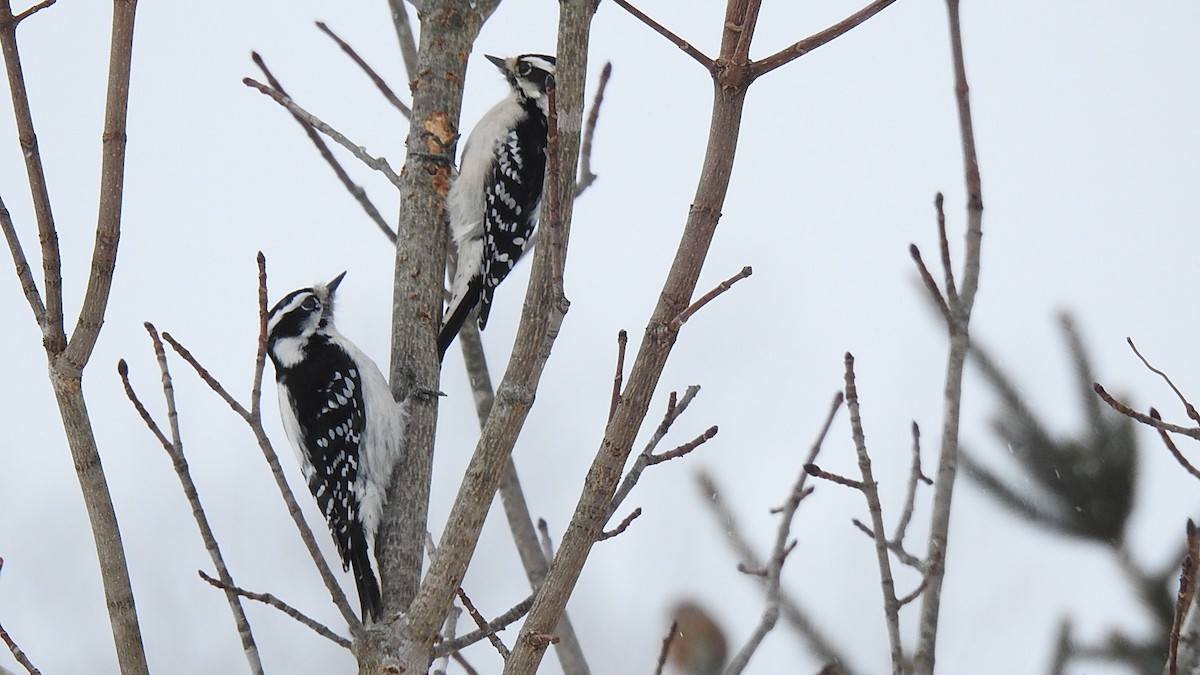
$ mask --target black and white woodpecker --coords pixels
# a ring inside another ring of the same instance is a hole
[[[487,324],[493,293],[527,248],[538,218],[546,164],[548,98],[547,87],[555,73],[555,56],[525,54],[505,59],[487,56],[504,74],[510,87],[509,94],[482,117],[470,134],[463,149],[458,175],[449,192],[447,205],[452,235],[458,250],[458,267],[451,286],[451,299],[438,340],[439,354],[443,356],[474,306],[478,306],[478,326],[482,330]]]
[[[382,600],[372,554],[392,471],[403,450],[403,438],[407,420],[407,406],[396,401],[379,366],[339,332],[333,322],[334,292],[345,275],[345,271],[329,282],[290,292],[271,309],[268,319],[268,353],[275,367],[282,421],[310,490],[327,521],[345,569],[352,568],[364,621],[379,620],[382,610]]]

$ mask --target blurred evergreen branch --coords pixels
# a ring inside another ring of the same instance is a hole
[[[1134,503],[1138,453],[1133,421],[1105,407],[1093,392],[1094,375],[1090,360],[1073,320],[1064,313],[1059,319],[1075,370],[1075,382],[1085,424],[1079,432],[1060,439],[1053,438],[1037,415],[1022,398],[1020,391],[994,360],[976,341],[970,355],[987,382],[1001,398],[1001,411],[992,422],[993,430],[1018,462],[1028,488],[1006,480],[965,452],[962,459],[966,473],[992,496],[1025,519],[1061,533],[1119,547]]]
[[[1044,422],[1023,397],[1020,389],[978,342],[973,340],[970,357],[1001,402],[991,427],[1016,462],[1019,478],[1005,479],[965,451],[961,458],[966,475],[992,497],[1025,520],[1063,535],[1097,543],[1110,550],[1156,624],[1150,636],[1133,638],[1115,631],[1094,646],[1077,642],[1070,634],[1070,622],[1065,622],[1050,673],[1064,673],[1066,664],[1077,659],[1117,663],[1132,667],[1137,673],[1162,673],[1174,609],[1168,585],[1178,570],[1177,557],[1161,571],[1147,571],[1140,567],[1125,546],[1125,531],[1134,505],[1139,452],[1133,421],[1105,406],[1092,390],[1096,379],[1088,353],[1073,318],[1065,312],[1058,317],[1074,370],[1074,383],[1084,423],[1078,431],[1057,438],[1050,435]]]

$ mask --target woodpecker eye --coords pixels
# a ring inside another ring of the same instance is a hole
[[[528,63],[523,61],[516,64],[516,72],[519,76],[524,77],[528,76],[532,71],[532,66]]]
[[[306,311],[315,311],[320,309],[320,302],[314,297],[310,296],[303,301],[301,308]]]

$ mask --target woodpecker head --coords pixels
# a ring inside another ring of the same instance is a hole
[[[547,89],[547,80],[555,75],[556,61],[554,56],[538,54],[524,54],[514,57],[502,58],[486,54],[486,58],[499,68],[518,97],[524,99],[537,101],[544,111],[546,104],[544,100]]]
[[[332,326],[335,290],[345,276],[343,272],[327,283],[293,291],[280,300],[270,311],[267,319],[268,352],[278,369],[292,366],[303,360],[306,345],[312,336]]]

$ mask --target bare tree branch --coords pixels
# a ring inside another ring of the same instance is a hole
[[[488,623],[474,605],[461,587],[456,589],[456,594],[463,606],[474,621],[478,627],[500,655],[502,658],[507,659],[510,652],[493,630],[491,630]]]
[[[439,655],[452,653],[478,642],[485,638],[487,632],[497,633],[521,618],[525,615],[532,603],[534,597],[530,596],[487,624],[487,630],[478,630],[463,635],[451,641],[440,643],[434,650],[434,655]]]
[[[781,515],[771,556],[763,570],[766,605],[759,624],[725,669],[725,675],[738,675],[743,672],[764,638],[774,628],[779,616],[782,602],[781,577],[783,565],[788,555],[795,547],[796,541],[789,542],[791,524],[802,500],[811,493],[811,488],[806,489],[808,470],[819,452],[841,402],[840,396],[835,401],[811,448],[793,487],[780,511]]]
[[[714,61],[688,42],[657,22],[625,0],[614,0],[617,5],[625,9],[631,14],[674,44],[711,72],[715,66]]]
[[[751,266],[746,266],[738,273],[722,282],[718,286],[695,301],[670,322],[670,330],[676,331],[694,315],[697,311],[717,297],[730,289],[736,282],[751,276],[753,272]]]
[[[151,431],[160,442],[172,462],[206,548],[222,582],[232,585],[233,581],[201,503],[184,454],[172,381],[163,344],[155,327],[147,321],[144,325],[152,341],[153,349],[159,366],[170,431],[170,440],[166,437],[136,395],[128,376],[128,366],[123,358],[118,364],[118,372],[127,396]],[[251,672],[260,675],[264,672],[259,653],[249,623],[236,593],[227,591],[226,595]]]
[[[14,17],[14,23],[18,23],[38,12],[55,4],[56,0],[44,0],[21,12]]]
[[[584,490],[551,569],[521,630],[524,635],[545,634],[561,614],[608,516],[610,505],[637,432],[645,418],[651,398],[679,332],[671,330],[671,322],[687,309],[688,299],[692,297],[719,219],[732,171],[747,89],[754,78],[748,56],[759,11],[760,0],[733,0],[728,4],[722,27],[721,53],[717,61],[721,66],[710,71],[714,80],[714,102],[705,160],[677,252],[650,320],[623,393],[623,401],[607,429],[584,483],[589,487]],[[543,652],[530,640],[517,640],[504,672],[508,674],[533,672],[539,663]],[[563,27],[573,20],[589,21],[594,7],[590,0],[560,3]],[[560,76],[565,72],[564,43],[559,39]],[[692,55],[703,64],[706,57],[693,50]]]
[[[743,529],[721,496],[721,492],[711,475],[701,471],[697,476],[697,484],[701,492],[701,502],[711,509],[720,529],[740,560],[739,567],[762,569],[762,565],[757,554],[743,533]],[[851,669],[846,658],[820,629],[800,603],[785,590],[781,588],[779,602],[783,617],[814,653],[823,660],[835,662],[840,665],[843,675],[853,675],[855,671]],[[834,412],[842,404],[842,395],[840,391],[835,399]],[[765,589],[766,577],[758,577]],[[810,453],[810,459],[816,458]]]
[[[18,136],[25,162],[28,183],[31,193],[41,250],[43,278],[45,286],[44,309],[40,323],[44,336],[44,346],[48,354],[57,355],[63,350],[66,344],[62,305],[62,286],[61,253],[43,166],[36,136],[16,35],[19,19],[13,16],[10,1],[4,0],[0,5],[0,50],[3,54]]]
[[[891,651],[892,670],[895,675],[903,675],[905,668],[903,649],[899,632],[899,603],[896,596],[882,514],[882,507],[878,492],[878,485],[874,478],[870,459],[866,446],[856,385],[853,356],[848,352],[845,356],[845,383],[846,399],[850,415],[852,434],[862,478],[861,490],[866,498],[872,523],[871,530],[874,540],[884,602],[885,615]]]
[[[552,554],[544,554],[539,542],[514,462],[510,455],[498,488],[503,508],[520,558],[532,590],[536,591],[545,577]],[[474,321],[466,321],[458,336],[474,397],[480,426],[485,426],[495,400],[489,371],[478,328]],[[568,615],[565,611],[555,629],[561,639],[555,650],[564,673],[568,675],[588,675],[590,670]]]
[[[1160,416],[1158,418],[1138,412],[1115,398],[1098,383],[1094,383],[1093,388],[1103,401],[1119,413],[1146,425],[1162,431],[1175,433],[1200,440],[1200,427],[1185,427],[1163,421]]]
[[[105,115],[102,137],[99,201],[96,234],[88,282],[76,323],[62,356],[63,364],[69,367],[68,372],[79,374],[91,356],[100,330],[110,293],[120,231],[123,197],[127,123],[135,7],[135,0],[115,0]]]
[[[911,430],[913,442],[912,451],[913,456],[903,509],[890,544],[902,546],[909,525],[914,512],[917,486],[918,482],[922,482],[928,485],[932,485],[933,481],[924,475],[921,468],[920,445],[920,429],[918,424],[914,421],[911,426]]]
[[[9,212],[0,196],[0,228],[3,232],[11,254],[13,258],[14,269],[23,292],[33,312],[35,320],[40,327],[46,326],[47,317],[46,310],[39,292],[30,267]]]
[[[394,245],[396,239],[396,234],[371,201],[362,186],[354,182],[320,135],[302,116],[293,113],[293,117],[301,126],[322,157],[330,166],[341,183],[360,205],[369,217]],[[288,96],[281,84],[269,69],[260,55],[256,52],[252,52],[251,57],[267,79],[270,86],[284,96]]]
[[[946,297],[950,303],[955,304],[959,302],[958,293],[952,269],[952,264],[944,212],[944,195],[939,191],[935,198],[935,208],[937,216],[937,222],[939,249],[943,271],[944,281],[946,288]]]
[[[612,63],[607,61],[601,72],[600,77],[589,113],[584,128],[581,144],[579,174],[575,190],[576,199],[593,184],[597,177],[591,168],[591,159],[594,136],[604,95],[612,72]]]
[[[1200,479],[1200,469],[1197,469],[1182,453],[1174,443],[1167,432],[1162,429],[1157,429],[1161,439],[1177,462],[1190,474],[1194,477]],[[1161,417],[1159,413],[1156,409],[1150,408],[1150,418],[1161,421]]]
[[[441,376],[436,340],[441,321],[448,240],[446,197],[451,181],[466,68],[465,56],[499,0],[445,0],[423,5],[416,14],[420,24],[412,90],[412,115],[406,139],[407,153],[399,187],[399,206],[392,292],[392,326],[388,375],[394,396],[401,401],[415,390],[436,388]],[[405,612],[401,623],[364,645],[359,667],[366,673],[395,667],[412,673],[428,670],[433,640],[452,604],[453,590],[462,580],[445,579],[423,610],[416,601],[421,587],[425,556],[422,544],[427,533],[438,400],[417,399],[411,407],[406,433],[406,456],[403,469],[394,472],[376,543],[385,613]],[[461,555],[462,548],[447,547],[444,535],[436,557]]]
[[[64,326],[61,254],[16,38],[17,24],[50,4],[42,2],[14,17],[10,0],[0,0],[0,41],[19,140],[25,164],[41,248],[44,291],[44,312],[39,312],[38,303],[30,302],[40,327],[49,364],[49,380],[55,396],[93,534],[118,661],[123,674],[144,675],[148,670],[122,539],[82,389],[82,373],[94,350],[110,293],[120,231],[133,31],[136,3],[132,0],[115,0],[113,7],[104,122],[101,143],[100,189],[95,236],[87,283],[76,322],[68,341]],[[4,227],[20,280],[24,260],[10,222]],[[21,283],[29,301],[31,286],[27,272]]]
[[[28,671],[29,675],[40,675],[40,671],[35,667],[28,657],[19,647],[4,628],[0,624],[0,638],[7,646],[9,650],[18,663]]]
[[[243,79],[243,83],[269,97],[287,110],[296,118],[324,134],[349,151],[366,166],[381,173],[392,183],[398,187],[402,185],[400,176],[393,170],[387,160],[382,157],[376,158],[367,153],[364,147],[355,144],[342,134],[314,115],[298,105],[288,95],[248,77]]]
[[[1187,553],[1183,559],[1173,621],[1170,633],[1168,657],[1168,675],[1177,675],[1180,640],[1184,619],[1196,596],[1197,566],[1200,562],[1200,534],[1192,520],[1188,518],[1186,531]]]
[[[609,414],[607,419],[611,421],[621,400],[621,390],[624,376],[625,358],[628,341],[628,336],[626,330],[622,329],[618,332],[617,343],[618,348],[615,373],[613,381],[613,386]]]
[[[967,218],[965,256],[958,299],[953,308],[954,320],[949,329],[950,343],[944,386],[945,415],[943,419],[942,442],[935,482],[927,554],[927,587],[924,592],[918,628],[918,640],[913,662],[913,670],[916,675],[933,675],[938,622],[945,565],[953,490],[959,455],[959,435],[963,369],[970,346],[968,327],[979,282],[982,238],[982,219],[983,213],[982,186],[975,144],[962,42],[958,0],[947,0],[955,83],[955,91],[964,161],[964,178],[967,201]]]
[[[604,541],[615,537],[623,533],[629,527],[632,522],[642,515],[642,511],[641,507],[637,507],[613,529],[602,532],[599,541]]]
[[[554,288],[563,271],[553,265],[566,263],[565,251],[554,251],[555,244],[568,245],[583,106],[583,90],[586,54],[559,45],[556,88],[560,166],[573,168],[570,175],[556,177],[562,195],[545,195],[539,227],[556,233],[549,237],[550,246],[538,245],[512,357],[496,394],[496,400],[449,514],[439,545],[397,631],[404,638],[395,643],[398,666],[415,672],[427,670],[431,645],[425,642],[442,621],[454,589],[461,585],[493,496],[507,465],[511,450],[533,403],[533,396],[569,303]],[[445,241],[444,194],[433,184],[424,193],[403,189],[400,239],[405,245],[397,248],[392,374],[392,388],[401,394],[408,382],[426,375],[437,378],[438,362],[434,339],[441,307]],[[432,470],[433,409],[415,411],[408,428],[410,445],[416,423],[420,465],[393,490],[405,489],[405,499],[424,503],[419,514],[406,507],[385,514],[384,546],[390,546],[386,524],[394,517],[398,528],[407,533],[427,517],[428,477]],[[450,132],[447,122],[458,118],[458,100],[451,113],[424,107],[439,101],[422,99],[422,94],[449,93],[449,82],[439,82],[429,91],[419,84],[414,98],[413,135],[433,122],[426,117],[437,113],[436,130]],[[446,46],[454,42],[441,33],[427,50],[428,31],[423,29],[433,13],[422,14],[421,58],[437,56],[440,65],[432,73],[441,76],[462,65],[459,52],[446,53]],[[410,181],[448,181],[449,176],[432,175],[412,164],[404,173]],[[414,278],[410,267],[436,250],[439,263],[421,267],[422,276]],[[433,142],[420,135],[409,137],[409,165],[417,142]],[[422,566],[415,559],[402,574],[416,574]],[[406,227],[427,229],[406,241]],[[447,2],[466,14],[474,11]],[[409,323],[409,312],[422,315]],[[406,224],[408,218],[418,216],[422,220]],[[428,230],[431,222],[438,224],[436,232]],[[390,605],[385,587],[385,607]]]
[[[230,593],[266,604],[282,612],[322,636],[347,649],[353,649],[352,641],[335,633],[324,625],[308,616],[269,593],[258,593],[249,591],[222,580],[211,577],[201,570],[197,570],[199,576],[209,584]]]
[[[1184,405],[1187,416],[1194,421],[1200,422],[1200,412],[1191,404],[1166,373],[1154,367],[1141,353],[1132,339],[1128,337],[1126,339],[1131,349],[1142,363],[1152,372],[1158,375],[1165,381],[1182,404]]]
[[[922,259],[919,249],[915,244],[911,244],[909,249],[910,255],[916,264],[923,283],[948,326],[953,323],[954,319],[946,299],[942,294],[929,270]],[[952,284],[952,275],[947,275],[948,281]]]
[[[399,99],[393,90],[373,68],[347,43],[335,33],[323,22],[317,21],[316,26],[329,37],[360,67],[388,102],[394,106],[406,119],[411,117],[411,108]]]
[[[610,502],[608,519],[610,519],[639,481],[642,474],[646,468],[664,461],[663,455],[655,455],[654,452],[665,437],[674,423],[686,410],[700,390],[699,385],[689,385],[682,398],[677,399],[675,393],[671,393],[666,411],[663,418],[645,447],[625,476]],[[680,457],[717,434],[714,426],[699,438],[690,443],[667,454],[672,454],[691,445],[687,450],[673,455]]]
[[[405,0],[387,0],[389,5],[401,52],[403,63],[408,81],[413,81],[417,79],[417,48],[411,24],[405,4]]]
[[[893,0],[877,0],[866,7],[840,22],[794,44],[786,49],[752,64],[753,77],[757,78],[806,54],[848,32],[892,4]]]
[[[662,675],[672,643],[676,636],[678,622],[673,620],[666,636],[663,640],[659,655],[656,664],[654,675]]]

